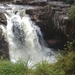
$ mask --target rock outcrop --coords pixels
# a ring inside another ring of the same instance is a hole
[[[42,1],[38,0],[22,0],[20,1],[14,0],[16,4],[24,4],[28,5],[26,4],[31,5],[35,7],[36,6],[38,7],[34,9],[28,9],[27,8],[26,13],[30,15],[32,22],[33,20],[36,24],[37,25],[39,26],[42,32],[43,36],[45,40],[48,44],[49,47],[55,48],[59,49],[57,48],[63,48],[64,44],[66,41],[66,40],[71,38],[70,36],[68,39],[67,35],[71,36],[70,35],[72,32],[71,28],[74,28],[71,26],[72,22],[71,23],[67,15],[68,11],[70,7],[70,5],[68,4],[63,3],[65,2],[56,1],[40,0]],[[5,21],[4,18],[2,18],[1,23],[5,24],[6,25],[7,21],[6,23],[6,19],[5,17]],[[4,21],[2,21],[3,19]],[[68,31],[69,30],[71,31]]]
[[[4,39],[4,35],[2,33],[2,29],[0,29],[0,58],[3,59],[8,59],[9,57],[9,53],[8,44],[5,38]]]
[[[7,21],[6,17],[2,11],[0,13],[0,23],[3,23],[1,24],[7,25]]]
[[[3,31],[0,27],[0,58],[3,59],[9,59],[9,54],[8,43],[5,38],[3,34]],[[6,16],[5,16],[3,11],[0,10],[0,25],[4,25],[6,28],[7,24],[7,21]]]
[[[39,7],[36,9],[28,9],[27,8],[26,13],[30,15],[31,19],[36,22],[36,26],[37,24],[40,28],[44,36],[44,38],[48,44],[50,46],[48,47],[58,48],[62,48],[64,44],[65,43],[67,38],[66,37],[66,33],[67,29],[66,24],[67,26],[68,18],[67,13],[69,9],[70,5],[68,4],[69,5],[62,3],[64,2],[51,1],[46,5],[44,6],[39,8]]]
[[[47,5],[47,1],[45,0],[12,0],[13,3],[19,4],[30,5],[34,6],[38,5],[39,6],[43,6]]]

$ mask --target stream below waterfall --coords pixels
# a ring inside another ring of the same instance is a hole
[[[34,8],[30,6],[26,6],[18,5],[8,4],[5,6],[2,4],[0,4],[0,10],[1,8],[3,12],[4,12],[7,19],[7,26],[5,27],[4,25],[0,24],[0,28],[4,29],[3,30],[3,34],[7,40],[9,44],[9,51],[10,61],[14,63],[18,62],[19,60],[26,61],[28,62],[28,66],[32,66],[37,63],[43,61],[41,60],[46,60],[50,63],[56,62],[57,61],[56,57],[57,53],[53,51],[51,51],[53,50],[47,47],[45,42],[43,38],[43,36],[41,32],[39,27],[35,25],[35,23],[31,21],[30,17],[25,12],[26,9],[34,9]],[[36,6],[35,8],[37,8]]]

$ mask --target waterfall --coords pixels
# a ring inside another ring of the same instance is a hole
[[[44,40],[43,41],[43,37],[42,35],[39,27],[35,25],[35,23],[31,21],[30,17],[26,14],[25,15],[25,11],[22,10],[22,13],[21,10],[16,12],[15,14],[14,11],[15,10],[10,10],[5,13],[5,14],[7,18],[7,23],[6,32],[4,28],[4,30],[5,36],[9,44],[9,51],[10,61],[14,63],[16,63],[20,60],[24,61],[28,61],[28,66],[32,66],[37,63],[43,61],[41,60],[46,60],[50,63],[56,62],[57,61],[56,57],[56,53],[49,48],[47,48],[47,47]]]

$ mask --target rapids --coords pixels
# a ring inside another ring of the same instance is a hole
[[[30,17],[28,16],[30,15],[25,14],[26,7],[25,9],[24,7],[26,6],[12,5],[12,4],[8,6],[13,9],[11,10],[6,9],[7,8],[8,7],[4,7],[5,11],[5,13],[4,11],[6,18],[7,16],[7,27],[4,27],[2,24],[0,27],[1,28],[3,29],[3,33],[9,44],[9,51],[10,61],[14,63],[16,63],[20,60],[24,61],[28,61],[28,66],[32,66],[39,62],[44,61],[42,60],[46,60],[50,63],[56,62],[57,61],[56,56],[56,52],[52,51],[52,49],[48,48],[43,38],[43,36],[41,32],[39,27],[35,25],[35,23],[31,21]]]

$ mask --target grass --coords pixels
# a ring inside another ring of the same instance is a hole
[[[62,57],[58,60],[58,62],[51,64],[46,61],[42,61],[42,62],[35,65],[36,68],[35,69],[29,68],[28,69],[27,63],[22,63],[22,62],[14,64],[7,60],[0,60],[0,75],[75,75],[75,52],[68,52],[68,54]]]
[[[70,52],[65,56],[60,59],[60,61],[59,59],[57,63],[52,64],[46,63],[48,62],[43,62],[40,64],[38,64],[35,70],[35,74],[33,75],[37,74],[35,75],[75,75],[75,52]]]
[[[31,71],[26,64],[19,62],[21,63],[18,63],[14,64],[10,62],[7,60],[2,60],[4,61],[0,61],[0,75],[32,75],[28,73],[31,72]]]
[[[72,5],[69,11],[68,14],[70,20],[75,20],[75,5],[73,7]]]

